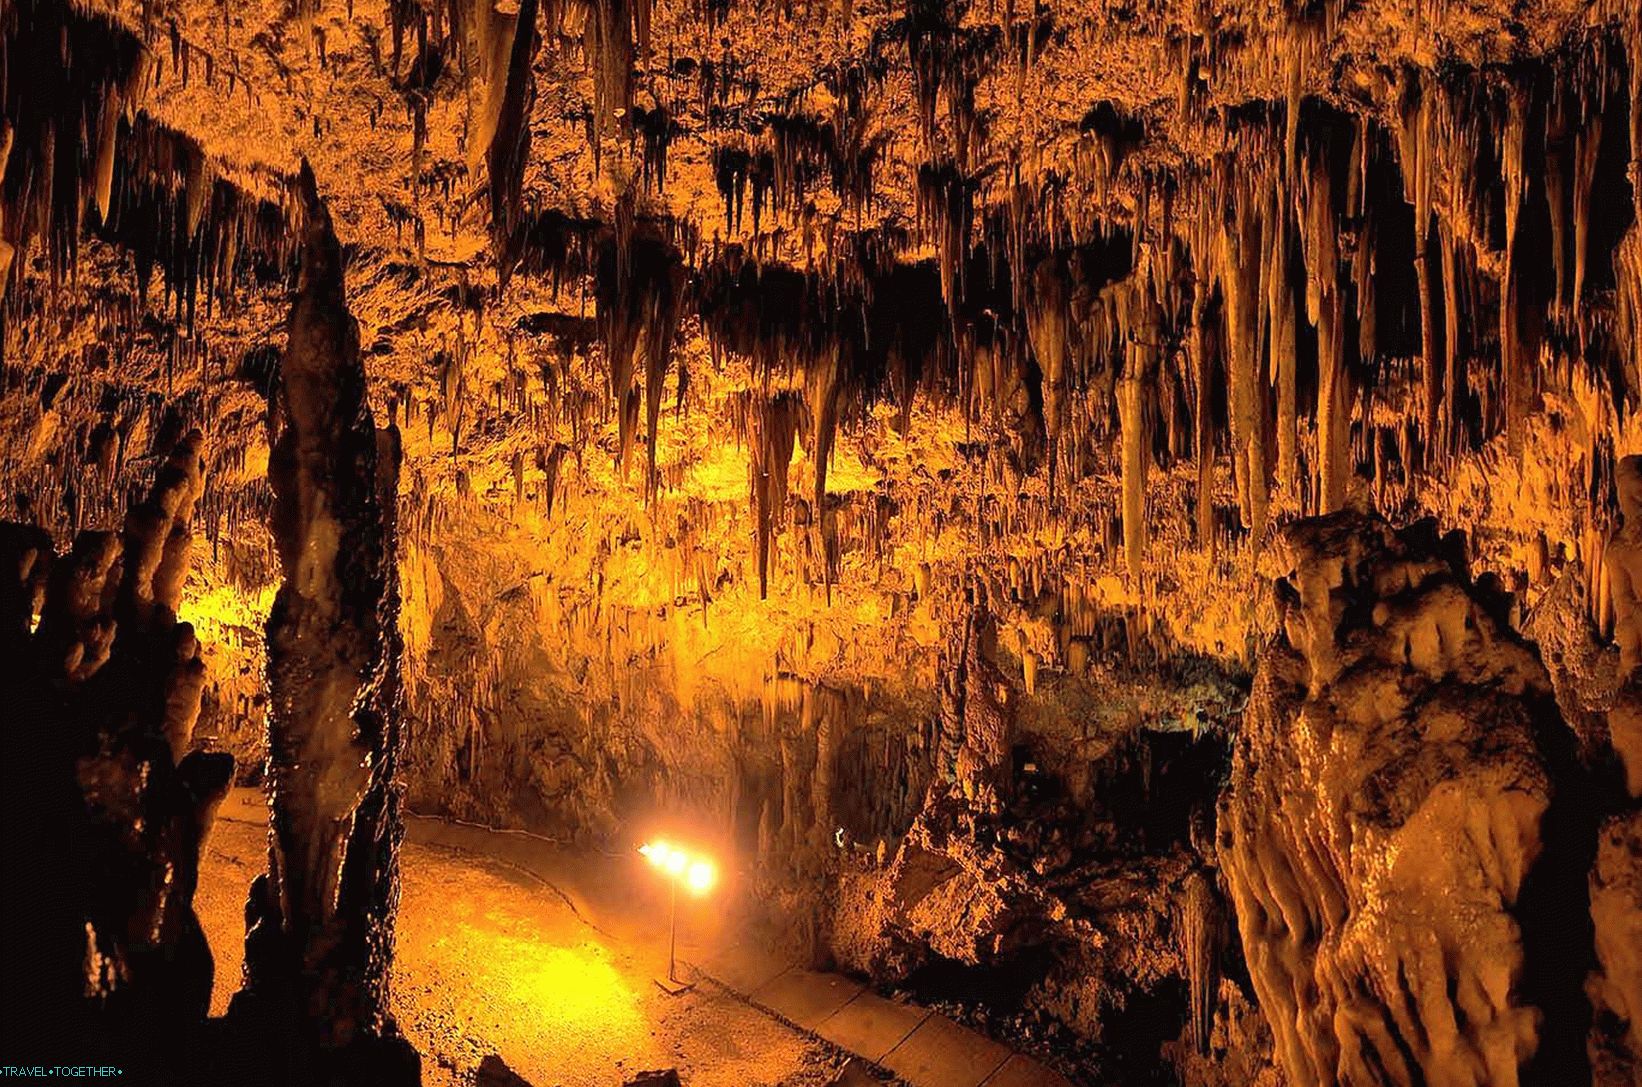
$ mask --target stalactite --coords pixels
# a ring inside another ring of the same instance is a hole
[[[1042,374],[1043,413],[1048,442],[1049,482],[1052,492],[1056,484],[1057,454],[1062,450],[1062,432],[1068,423],[1068,398],[1070,391],[1069,353],[1071,348],[1070,309],[1065,270],[1054,262],[1044,261],[1033,270],[1030,291],[1023,291],[1026,295],[1025,317],[1034,355]]]
[[[1421,431],[1428,450],[1428,461],[1440,460],[1450,448],[1451,440],[1443,420],[1451,410],[1454,388],[1446,380],[1447,361],[1439,358],[1436,337],[1436,290],[1431,259],[1433,110],[1414,70],[1401,72],[1400,97],[1396,131],[1405,198],[1414,210],[1414,266],[1416,271],[1421,338]]]
[[[1331,512],[1343,506],[1351,470],[1350,456],[1351,364],[1346,352],[1346,313],[1339,275],[1339,235],[1333,180],[1327,157],[1327,147],[1310,149],[1303,157],[1299,196],[1299,218],[1307,271],[1307,312],[1317,329],[1318,349],[1317,434],[1318,462],[1316,466],[1318,511]]]
[[[530,146],[530,115],[537,95],[532,67],[539,42],[536,25],[537,0],[525,0],[520,4],[505,73],[493,77],[503,84],[492,138],[488,146],[488,163],[492,245],[496,257],[499,282],[504,290],[517,257],[519,243],[521,189]]]
[[[1258,190],[1254,178],[1230,176],[1234,166],[1224,159],[1215,166],[1226,174],[1217,176],[1217,187],[1227,205],[1224,218],[1217,222],[1213,245],[1220,287],[1223,296],[1234,472],[1245,526],[1258,541],[1265,530],[1268,508],[1268,490],[1264,393],[1267,383],[1261,376],[1262,346],[1259,336],[1259,318],[1263,296],[1261,282],[1263,243]]]
[[[642,392],[648,443],[644,492],[652,497],[658,482],[656,467],[656,438],[665,382],[685,293],[685,275],[680,252],[650,226],[636,223],[631,190],[624,196],[616,231],[600,243],[594,291],[609,369],[611,395],[619,418],[619,462],[626,467],[637,427],[641,390],[635,387],[637,374],[643,373]]]
[[[1297,320],[1291,273],[1292,226],[1290,210],[1277,185],[1273,183],[1267,221],[1268,248],[1265,263],[1267,321],[1270,339],[1270,377],[1276,388],[1275,440],[1276,480],[1280,493],[1291,496],[1298,488],[1298,365]]]
[[[1505,422],[1508,449],[1515,456],[1520,456],[1523,444],[1528,392],[1524,349],[1519,340],[1520,323],[1519,298],[1521,283],[1513,272],[1519,221],[1526,190],[1524,151],[1527,106],[1525,93],[1508,88],[1501,155],[1505,216],[1505,245],[1500,274],[1500,343],[1505,404]]]
[[[973,212],[973,189],[970,181],[953,162],[920,166],[917,183],[917,203],[921,228],[934,242],[941,275],[942,293],[949,311],[955,315],[962,309]]]
[[[1462,380],[1460,365],[1460,312],[1459,245],[1450,227],[1443,223],[1438,223],[1437,244],[1440,250],[1443,294],[1444,336],[1443,359],[1443,395],[1440,427],[1445,455],[1452,455],[1457,447],[1461,430]]]
[[[1163,335],[1160,316],[1151,286],[1149,259],[1128,283],[1125,322],[1127,329],[1123,372],[1118,384],[1118,407],[1121,431],[1124,551],[1130,576],[1138,583],[1144,574],[1147,537],[1146,512],[1146,480],[1151,457],[1151,434],[1146,415],[1148,394],[1154,382]]]
[[[788,475],[802,416],[802,403],[796,394],[784,392],[769,397],[750,391],[741,405],[741,431],[750,448],[749,475],[751,502],[756,528],[756,552],[760,599],[768,596],[769,560],[773,537],[783,521],[788,491]]]
[[[583,22],[583,47],[593,84],[592,138],[596,155],[600,141],[605,137],[624,137],[630,132],[634,85],[635,24],[648,25],[649,0],[586,0]]]
[[[1570,210],[1569,180],[1572,170],[1570,141],[1571,113],[1573,106],[1566,92],[1554,87],[1545,110],[1545,125],[1543,139],[1543,185],[1548,207],[1551,233],[1551,255],[1555,276],[1555,292],[1552,306],[1559,311],[1570,307],[1569,251],[1572,244],[1567,232]]]
[[[1198,547],[1212,554],[1214,546],[1213,468],[1214,458],[1214,434],[1211,413],[1211,369],[1208,312],[1210,285],[1207,279],[1201,277],[1195,282],[1187,347],[1193,390],[1194,457],[1196,462],[1196,511],[1195,534]]]
[[[1588,113],[1574,140],[1575,183],[1573,192],[1574,270],[1572,285],[1572,319],[1577,327],[1583,312],[1590,251],[1591,204],[1602,137],[1602,113],[1600,103],[1586,103]]]
[[[932,152],[941,144],[936,112],[938,103],[944,98],[947,106],[946,146],[958,168],[966,172],[973,164],[979,140],[974,91],[982,73],[991,68],[1001,43],[1001,33],[996,25],[967,26],[963,23],[970,4],[965,0],[951,5],[928,0],[906,0],[906,39],[920,122],[926,145]]]

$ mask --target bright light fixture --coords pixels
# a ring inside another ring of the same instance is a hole
[[[714,861],[705,855],[695,855],[663,839],[656,839],[639,847],[639,851],[651,866],[665,874],[671,882],[670,904],[668,972],[666,980],[658,979],[657,983],[668,993],[675,996],[692,988],[694,983],[680,982],[676,970],[677,907],[678,892],[681,885],[691,895],[699,897],[710,891],[717,881],[717,870]]]
[[[699,895],[705,894],[713,885],[716,881],[716,870],[712,863],[704,859],[698,859],[691,862],[688,866],[685,877],[685,884],[692,894]]]
[[[693,895],[703,895],[716,884],[717,878],[716,866],[710,858],[700,855],[695,855],[662,839],[657,839],[640,847],[639,851],[653,867],[657,868],[682,885]]]

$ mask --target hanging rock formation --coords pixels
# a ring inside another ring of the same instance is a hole
[[[614,849],[658,811],[722,831],[754,878],[753,911],[797,948],[968,1008],[1070,1074],[1098,1083],[1179,1078],[1196,1087],[1302,1080],[1552,1078],[1586,1056],[1603,1084],[1635,1079],[1634,822],[1639,726],[1635,464],[1642,435],[1642,17],[1636,0],[1308,0],[750,3],[743,0],[390,0],[383,4],[0,0],[0,514],[66,539],[125,519],[125,477],[196,425],[211,439],[193,522],[203,541],[180,605],[204,642],[197,745],[235,752],[244,781],[274,790],[273,865],[252,906],[251,983],[226,1026],[270,1073],[380,1080],[395,837],[395,764],[416,807]],[[1221,856],[1214,807],[1259,651],[1286,615],[1259,572],[1295,519],[1369,505],[1397,526],[1430,516],[1467,533],[1470,566],[1516,594],[1499,612],[1426,538],[1352,528],[1370,565],[1431,570],[1432,589],[1494,618],[1427,637],[1422,590],[1353,582],[1328,637],[1267,654]],[[1433,893],[1408,871],[1433,841],[1462,911],[1418,928],[1451,957],[1452,997],[1404,942]],[[1490,684],[1516,621],[1541,653],[1581,770],[1549,749],[1542,675]],[[1539,872],[1565,882],[1566,973],[1547,976]],[[1588,785],[1591,834],[1561,845],[1564,802]],[[327,191],[333,239],[296,183],[304,156]],[[366,404],[403,430],[403,466],[374,432]],[[308,269],[282,364],[282,326],[300,253]],[[1515,830],[1517,843],[1460,833],[1477,812]],[[395,710],[396,632],[405,638],[403,718]],[[1293,882],[1266,879],[1282,859],[1307,863]],[[1504,718],[1486,733],[1459,698]],[[1405,649],[1363,635],[1408,627]],[[1243,819],[1263,796],[1276,822]],[[452,1058],[428,1045],[430,1079]]]
[[[1535,652],[1500,621],[1500,602],[1470,580],[1461,536],[1438,537],[1429,521],[1399,531],[1372,517],[1348,511],[1290,525],[1280,541],[1280,633],[1262,654],[1221,811],[1219,852],[1260,1006],[1274,1032],[1281,1064],[1292,1082],[1358,1084],[1577,1082],[1586,1077],[1584,1035],[1590,1017],[1579,988],[1590,953],[1589,928],[1583,921],[1592,826],[1580,817],[1580,782],[1573,777],[1572,745]]]
[[[402,825],[396,777],[401,706],[395,518],[399,450],[396,430],[376,430],[367,399],[355,321],[347,309],[342,251],[306,164],[299,180],[306,223],[301,278],[287,327],[288,342],[272,404],[269,478],[275,497],[270,521],[284,579],[268,620],[270,868],[252,887],[246,943],[247,985],[235,1009],[295,1034],[292,1076],[330,1074],[360,1083],[416,1082],[417,1056],[395,1037],[386,1004]]]

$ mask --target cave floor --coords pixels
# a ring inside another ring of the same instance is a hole
[[[467,1086],[478,1063],[492,1053],[536,1087],[613,1087],[640,1070],[674,1067],[690,1087],[819,1086],[831,1082],[848,1052],[868,1057],[917,1087],[1069,1087],[1067,1081],[1032,1060],[924,1008],[887,1001],[843,976],[802,971],[738,929],[730,881],[705,900],[679,900],[679,975],[710,980],[679,997],[666,996],[654,982],[667,971],[668,899],[640,857],[566,850],[532,836],[412,816],[401,856],[401,892],[391,999],[398,1025],[423,1055],[423,1081],[428,1087]],[[212,1012],[221,1015],[238,985],[243,954],[243,907],[249,883],[265,866],[266,811],[260,790],[236,789],[222,807],[204,854],[195,905],[217,960]],[[789,1023],[837,1045],[829,1049]]]
[[[703,986],[678,998],[664,995],[652,980],[666,969],[666,907],[621,859],[590,858],[611,871],[602,881],[581,872],[576,894],[560,894],[509,861],[419,841],[414,827],[402,855],[402,889],[391,1007],[401,1028],[423,1055],[423,1082],[431,1087],[472,1083],[471,1072],[486,1055],[495,1054],[536,1087],[608,1087],[643,1069],[675,1067],[692,1087],[743,1087],[755,1084],[825,1085],[836,1071],[840,1059],[793,1029],[715,987]],[[245,890],[264,864],[266,841],[259,794],[238,789],[215,824],[202,866],[196,906],[217,960],[212,1013],[222,1013],[240,980]],[[712,936],[712,922],[721,912],[703,906],[681,913],[681,924]],[[681,940],[681,955],[699,945]]]

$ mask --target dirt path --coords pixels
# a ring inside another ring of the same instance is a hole
[[[402,857],[403,883],[393,981],[393,1009],[400,1026],[424,1056],[424,1083],[432,1087],[470,1083],[471,1069],[493,1052],[536,1087],[612,1087],[642,1068],[676,1067],[690,1087],[824,1084],[831,1060],[805,1037],[715,989],[707,988],[673,999],[654,986],[655,949],[611,937],[583,922],[565,901],[529,877],[496,862],[442,847],[406,843]],[[262,867],[265,836],[260,825],[224,818],[215,827],[204,861],[197,907],[218,962],[212,1012],[221,1013],[238,984],[241,966],[245,888]]]

